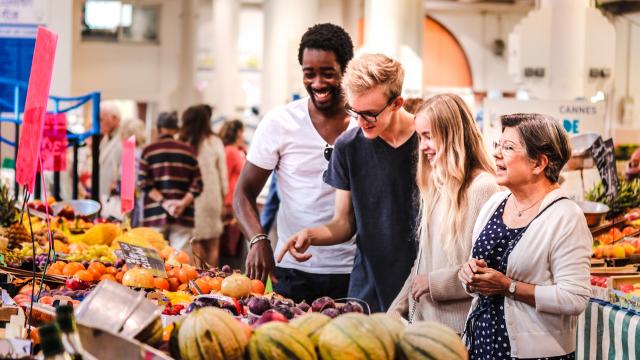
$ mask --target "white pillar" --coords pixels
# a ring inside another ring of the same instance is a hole
[[[422,69],[422,53],[423,23],[425,14],[423,0],[400,0],[396,1],[378,0],[365,0],[365,44],[359,52],[378,52],[394,58],[401,62],[405,70],[405,77],[403,93],[405,97],[418,97],[422,95],[423,80]]]
[[[237,95],[240,87],[239,80],[238,41],[238,27],[239,21],[240,1],[234,0],[214,0],[213,7],[214,44],[213,48],[214,66],[214,79],[209,85],[207,94],[212,94],[213,98],[207,99],[214,104],[216,113],[220,115],[225,115],[232,116],[236,114],[236,109],[238,105]]]
[[[298,48],[301,37],[308,28],[316,24],[316,18],[318,6],[318,0],[265,0],[263,7],[265,16],[264,47],[264,61],[263,68],[261,113],[265,113],[276,106],[284,104],[291,100],[293,93],[298,93],[303,96],[307,95],[302,84],[302,75],[297,56]]]
[[[551,16],[550,59],[550,71],[548,75],[550,80],[550,99],[569,99],[584,95],[584,82],[586,78],[584,66],[585,48],[586,15],[590,0],[542,0],[541,7],[551,9]]]
[[[181,62],[178,86],[174,94],[179,105],[178,109],[183,110],[192,105],[202,102],[202,94],[196,88],[196,57],[198,49],[197,44],[198,12],[199,8],[198,4],[198,0],[183,0],[182,19],[181,56]]]
[[[48,7],[48,17],[46,26],[58,34],[58,39],[50,92],[52,95],[61,96],[74,96],[82,94],[71,94],[72,72],[72,65],[73,23],[75,19],[73,16],[73,0],[56,1],[55,7],[52,3]]]

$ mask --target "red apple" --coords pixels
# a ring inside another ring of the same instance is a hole
[[[265,323],[273,321],[277,321],[287,323],[289,322],[287,318],[282,314],[279,312],[272,309],[265,311],[256,322],[251,325],[254,329]]]

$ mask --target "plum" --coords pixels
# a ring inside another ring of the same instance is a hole
[[[274,309],[270,309],[270,310],[265,311],[259,319],[255,321],[252,325],[252,327],[256,328],[262,324],[272,321],[278,321],[288,323],[288,319],[282,314]]]
[[[259,297],[254,297],[249,300],[247,307],[248,307],[250,312],[256,315],[261,315],[266,311],[270,309],[271,309],[271,305],[268,299]]]
[[[89,288],[90,284],[84,281],[71,277],[65,281],[65,285],[68,289],[73,290],[83,290]]]
[[[358,313],[362,313],[364,312],[363,307],[357,302],[353,301],[349,301],[339,309],[342,314],[347,313],[355,312]]]
[[[306,314],[307,313],[298,307],[293,307],[289,309],[294,315],[294,317],[299,316]]]
[[[297,305],[297,308],[303,311],[304,312],[309,312],[307,311],[311,308],[309,304],[305,303],[307,302],[303,300],[302,302]]]
[[[233,272],[232,268],[228,265],[224,265],[221,270],[223,272],[228,275],[232,274]]]
[[[293,308],[283,305],[277,305],[279,306],[275,306],[273,309],[285,316],[286,318],[290,320],[293,319],[294,315],[294,314],[291,309]]]
[[[335,303],[333,299],[327,296],[324,296],[313,301],[312,305],[312,311],[315,312],[321,312],[326,309],[331,308],[336,308]]]
[[[340,315],[340,311],[335,308],[326,308],[328,309],[324,309],[321,313],[324,315],[326,315],[332,318],[335,318]]]

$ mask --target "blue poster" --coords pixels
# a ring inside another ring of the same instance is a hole
[[[28,83],[35,43],[35,36],[38,25],[0,24],[0,77],[6,80],[13,80]],[[14,86],[10,84],[0,83],[0,112],[14,112]],[[19,107],[21,113],[25,102],[26,92],[26,87],[20,89]]]

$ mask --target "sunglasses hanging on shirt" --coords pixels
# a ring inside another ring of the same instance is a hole
[[[324,154],[324,158],[328,161],[330,161],[333,150],[333,147],[328,144],[326,144],[323,154]]]

